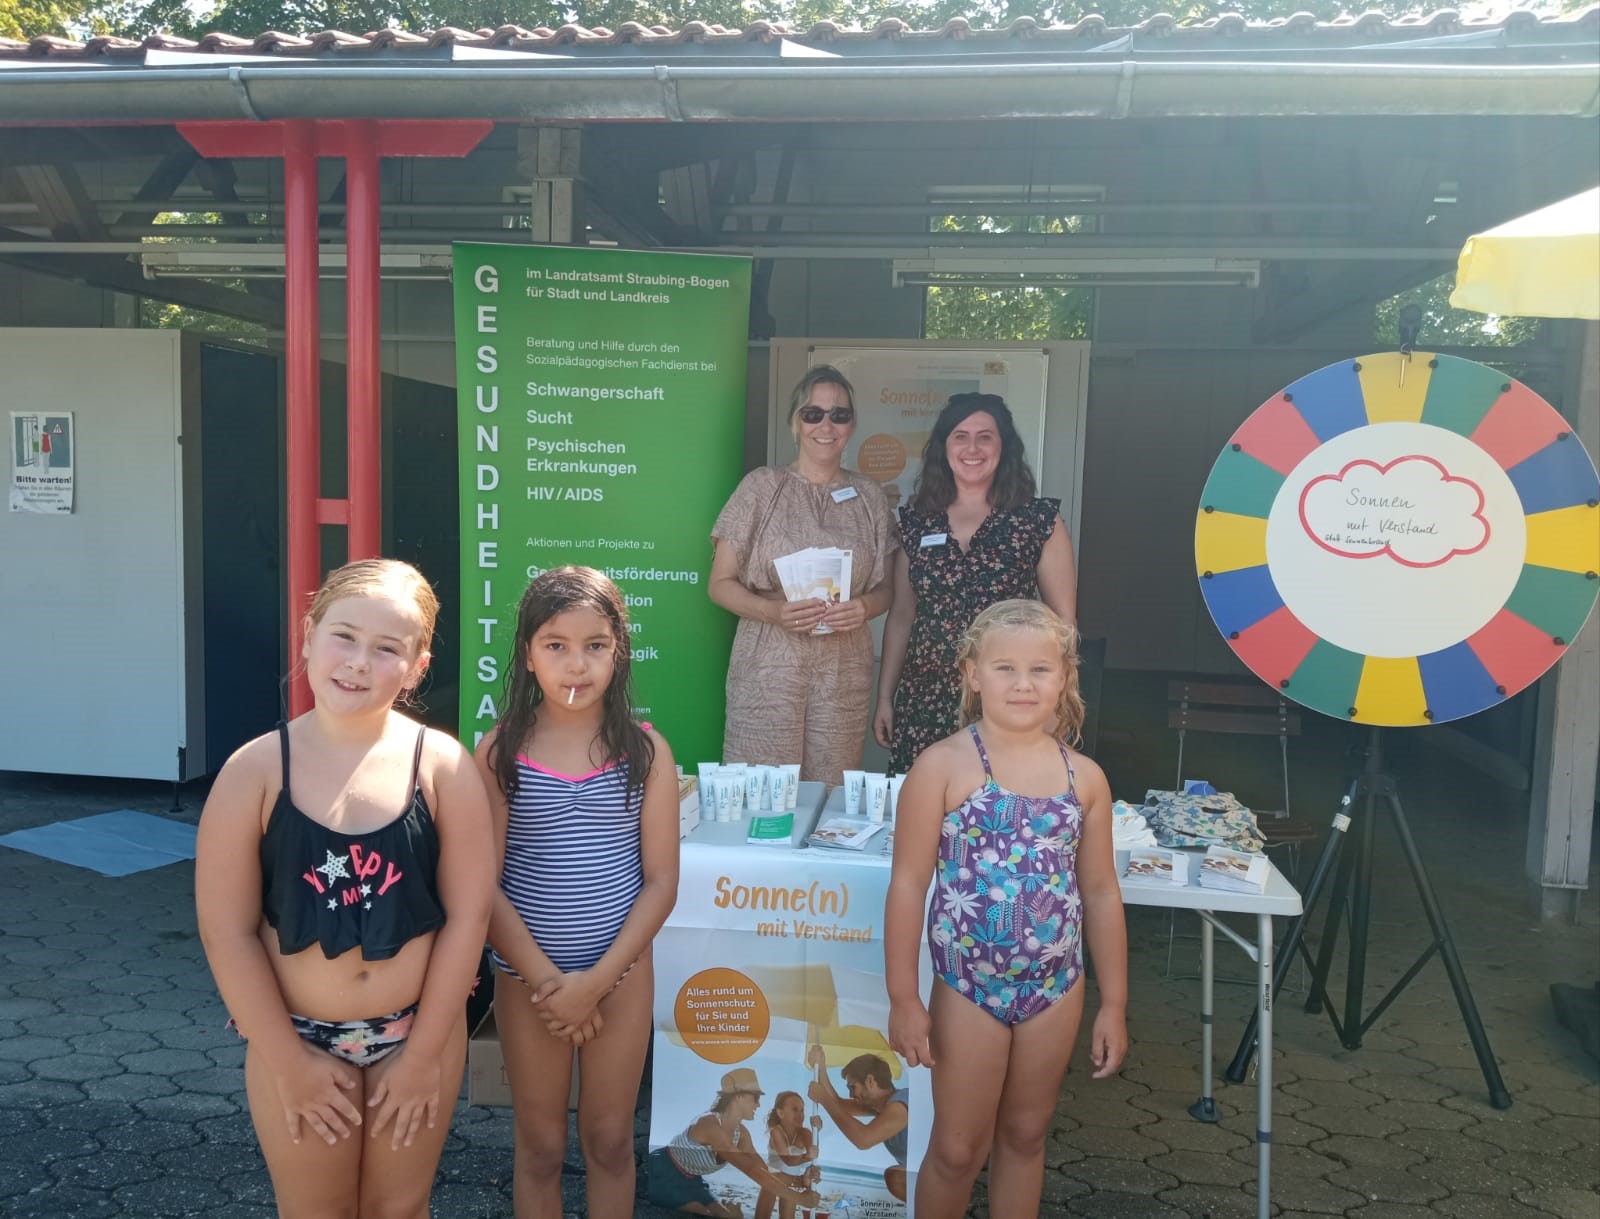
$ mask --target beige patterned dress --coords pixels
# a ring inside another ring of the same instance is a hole
[[[740,618],[728,666],[723,760],[766,764],[801,763],[801,779],[839,784],[844,770],[860,767],[871,701],[873,656],[870,627],[826,635],[800,635],[777,626]],[[888,579],[898,538],[887,498],[876,480],[845,469],[830,487],[817,486],[787,467],[762,467],[745,476],[712,527],[712,537],[736,553],[740,583],[761,596],[783,596],[773,559],[809,547],[838,547],[852,550],[851,598],[857,598]],[[856,493],[839,500],[834,496],[848,488]]]

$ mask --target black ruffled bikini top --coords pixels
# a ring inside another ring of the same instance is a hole
[[[376,830],[354,836],[323,826],[296,807],[290,794],[288,725],[279,723],[284,781],[260,844],[264,917],[278,934],[280,953],[291,956],[317,943],[329,960],[360,946],[364,961],[393,958],[409,940],[442,927],[446,917],[436,889],[440,849],[437,831],[417,777],[426,729],[419,731],[411,776],[412,798],[398,817]]]

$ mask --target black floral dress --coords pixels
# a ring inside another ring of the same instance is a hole
[[[1060,499],[1039,497],[1015,509],[991,512],[977,528],[964,552],[952,538],[946,512],[921,513],[907,504],[899,509],[900,540],[907,557],[916,610],[903,667],[893,697],[894,732],[891,763],[894,773],[905,773],[923,749],[957,730],[960,690],[956,654],[960,639],[975,617],[991,604],[1010,598],[1038,598],[1037,569],[1042,550],[1059,516]]]

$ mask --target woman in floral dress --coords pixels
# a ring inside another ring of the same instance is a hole
[[[1040,498],[1009,408],[998,394],[953,394],[933,426],[911,501],[899,509],[901,548],[895,557],[893,602],[885,624],[874,731],[878,743],[891,750],[891,770],[904,774],[924,748],[956,731],[961,681],[954,659],[959,640],[979,612],[998,601],[1016,598],[1041,599],[1068,625],[1076,625],[1076,570],[1072,544],[1060,516],[1058,499]]]

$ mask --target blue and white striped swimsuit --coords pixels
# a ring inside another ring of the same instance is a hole
[[[618,762],[577,778],[554,772],[519,754],[517,788],[511,798],[501,885],[542,951],[563,974],[592,968],[611,946],[642,888],[641,825],[642,789],[627,790],[627,762]],[[516,972],[496,953],[491,954],[496,967],[508,973]]]

